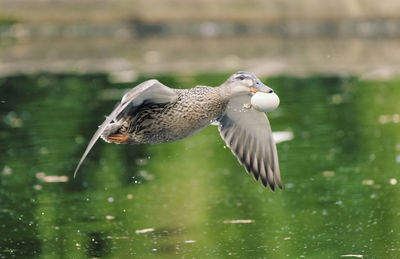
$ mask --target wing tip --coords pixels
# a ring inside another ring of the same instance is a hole
[[[73,177],[75,179],[79,168],[77,167],[74,172]]]
[[[75,179],[80,168],[83,162],[83,160],[81,159],[78,164],[74,172],[73,177]]]
[[[277,179],[275,177],[272,181],[268,181],[268,179],[265,179],[261,177],[259,177],[260,180],[262,184],[265,188],[269,188],[273,193],[276,190],[280,189],[281,191],[283,188],[282,184],[280,180],[281,179]]]

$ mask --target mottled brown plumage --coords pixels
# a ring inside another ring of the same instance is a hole
[[[265,114],[251,108],[250,99],[253,94],[259,91],[269,93],[274,92],[264,84],[251,72],[236,72],[225,83],[217,87],[199,86],[189,89],[171,89],[156,80],[149,80],[137,86],[124,95],[121,101],[105,121],[101,125],[92,138],[75,171],[75,176],[83,161],[99,137],[108,142],[132,144],[152,144],[176,141],[192,135],[210,124],[218,125],[221,136],[239,161],[256,180],[260,179],[264,186],[269,186],[273,190],[276,185],[281,188],[281,183],[277,153],[268,119]]]
[[[189,136],[216,121],[224,111],[229,101],[221,96],[220,89],[206,86],[198,86],[187,90],[177,89],[172,89],[177,97],[173,102],[157,104],[151,103],[144,104],[140,106],[129,106],[116,118],[116,122],[107,126],[101,136],[106,142],[116,142],[109,138],[116,135],[129,134],[129,139],[123,143],[132,144],[152,144],[176,141]]]

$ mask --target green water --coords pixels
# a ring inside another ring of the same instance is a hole
[[[354,78],[316,77],[302,79],[285,77],[267,78],[263,80],[277,92],[281,99],[280,109],[270,114],[273,131],[293,131],[294,139],[278,144],[282,179],[284,188],[275,192],[265,189],[242,168],[220,138],[216,127],[211,126],[190,138],[170,144],[132,146],[97,143],[82,167],[76,179],[72,179],[73,171],[91,136],[126,88],[131,88],[132,84],[111,84],[104,75],[79,76],[75,75],[38,75],[0,78],[0,258],[277,258],[340,258],[345,255],[362,255],[366,258],[400,258],[400,181],[400,91],[400,81],[361,81]],[[196,84],[221,84],[228,75],[200,75],[192,77],[156,77],[168,86],[192,86]],[[68,176],[67,182],[47,183],[42,176]],[[232,224],[231,220],[245,220],[250,223]]]

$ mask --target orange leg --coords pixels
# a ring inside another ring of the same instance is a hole
[[[127,142],[129,138],[129,134],[127,133],[124,134],[120,133],[116,133],[118,134],[111,135],[107,137],[107,140],[114,143],[123,143]]]

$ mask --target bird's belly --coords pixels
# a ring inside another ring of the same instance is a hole
[[[169,142],[177,141],[192,135],[196,133],[211,123],[208,121],[199,122],[187,121],[180,121],[179,124],[176,122],[174,122],[178,124],[162,123],[155,123],[142,128],[142,129],[132,132],[132,136],[131,139],[134,140],[134,144],[140,143],[141,144],[153,144]]]

